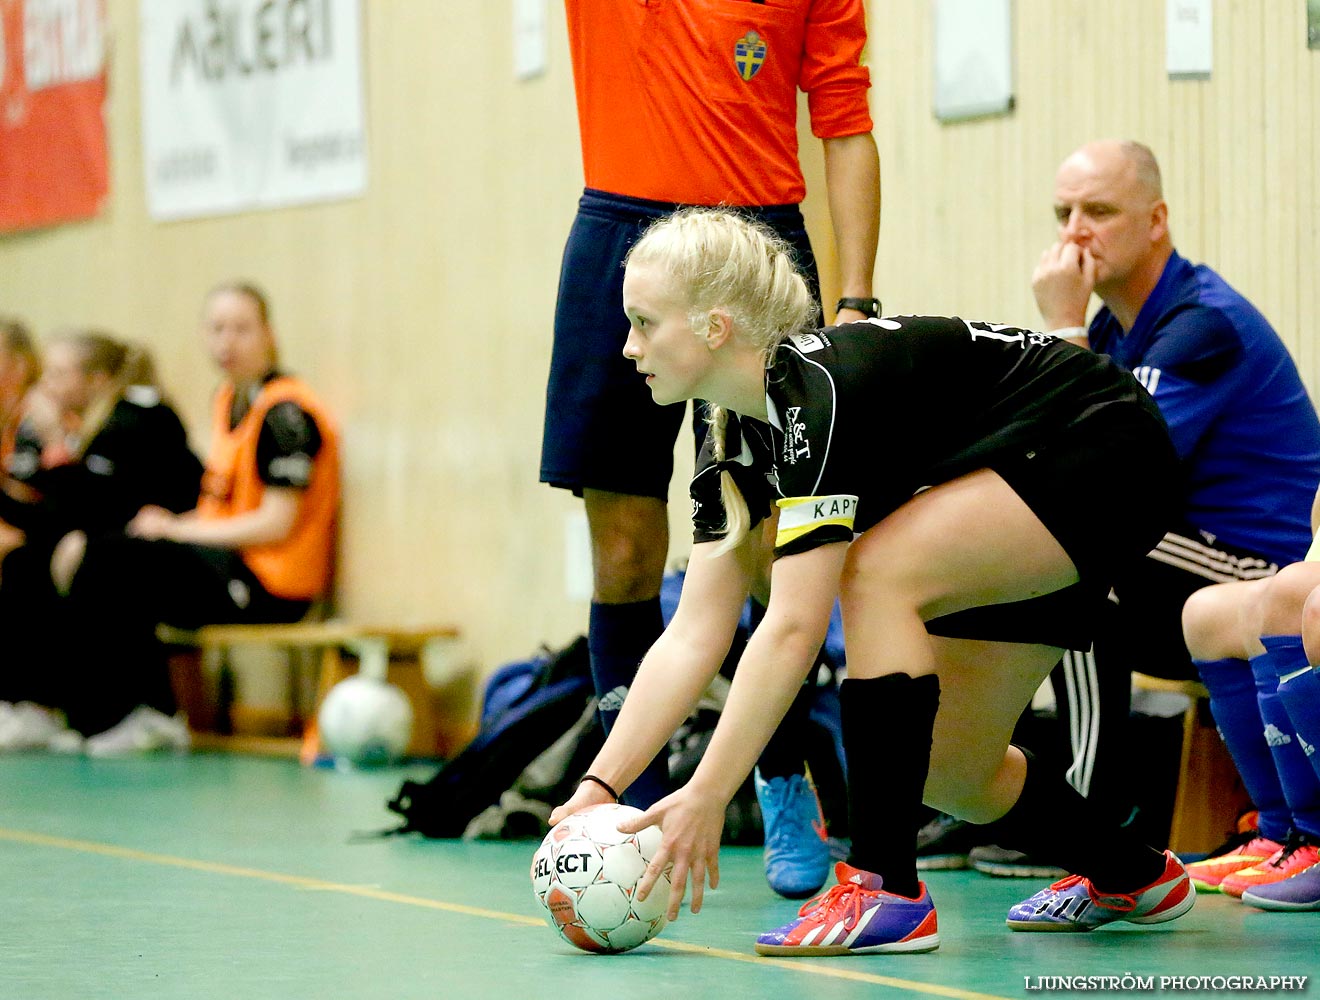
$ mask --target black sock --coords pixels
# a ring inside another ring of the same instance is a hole
[[[1098,890],[1111,893],[1130,892],[1145,887],[1160,876],[1166,864],[1162,854],[1146,844],[1077,792],[1060,774],[1048,769],[1026,749],[1027,769],[1024,787],[1018,800],[1006,814],[995,822],[996,840],[1003,847],[1019,850],[1089,879]]]
[[[600,705],[599,714],[606,733],[612,728],[642,659],[663,630],[663,620],[658,597],[649,600],[624,604],[591,604],[588,638],[592,675]],[[624,802],[644,810],[669,793],[667,749],[662,749],[623,795]]]
[[[843,739],[848,772],[849,827],[853,838],[850,865],[882,876],[885,891],[916,898],[920,890],[916,866],[916,837],[923,815],[922,800],[929,767],[933,727],[939,703],[939,678],[933,674],[914,678],[904,673],[873,678],[844,680],[840,687]]]
[[[808,683],[800,687],[794,700],[764,749],[756,765],[764,780],[805,774],[804,754],[807,743],[807,731],[812,703],[816,693],[814,683]]]
[[[805,774],[804,756],[810,712],[815,693],[813,674],[801,688],[758,760],[757,768],[764,780]],[[750,627],[742,642],[735,641],[725,665],[735,667],[745,645],[764,617],[766,608],[753,597],[749,602]],[[731,678],[734,672],[730,669],[727,675]]]

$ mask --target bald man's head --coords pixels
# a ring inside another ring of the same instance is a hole
[[[1136,141],[1102,140],[1083,144],[1063,161],[1056,176],[1055,209],[1060,239],[1086,249],[1096,261],[1096,290],[1103,297],[1111,290],[1123,284],[1134,272],[1163,264],[1172,248],[1159,166],[1150,148]]]

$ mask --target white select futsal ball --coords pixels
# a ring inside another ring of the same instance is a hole
[[[668,872],[659,878],[644,903],[635,898],[637,884],[660,846],[663,833],[655,825],[635,834],[620,833],[616,825],[624,819],[642,815],[640,810],[624,805],[609,803],[595,806],[561,820],[546,836],[532,859],[531,876],[535,898],[545,908],[547,922],[568,942],[587,952],[616,953],[630,950],[657,935],[665,925],[670,886]]]
[[[399,688],[384,681],[355,674],[339,682],[328,692],[318,712],[318,734],[325,749],[337,759],[359,767],[384,765],[398,760],[407,748],[411,736],[413,713],[407,698]]]

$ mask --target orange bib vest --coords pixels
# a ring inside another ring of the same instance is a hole
[[[198,507],[200,519],[222,519],[251,512],[259,506],[267,485],[260,479],[257,464],[257,444],[267,412],[279,403],[291,400],[314,418],[323,442],[315,458],[310,484],[303,492],[292,532],[284,541],[242,548],[241,558],[269,593],[280,598],[310,600],[322,595],[329,588],[335,523],[339,494],[339,462],[337,433],[322,404],[305,384],[295,378],[280,376],[264,385],[250,409],[235,428],[228,427],[235,388],[228,383],[217,392],[213,412],[213,435]]]

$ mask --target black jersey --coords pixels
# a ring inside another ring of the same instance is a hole
[[[265,485],[282,488],[307,489],[310,483],[314,461],[322,446],[322,435],[314,417],[294,400],[285,400],[272,405],[265,415],[258,439],[256,460],[258,476]],[[229,430],[235,431],[263,387],[287,375],[276,368],[266,375],[250,394],[234,392],[229,417]]]
[[[695,542],[717,541],[724,536],[725,517],[720,488],[719,472],[729,470],[747,504],[753,525],[759,523],[769,512],[778,496],[774,483],[773,450],[770,427],[766,423],[730,412],[727,417],[725,436],[725,461],[717,462],[714,457],[712,437],[707,433],[697,459],[695,472],[690,488]]]
[[[738,441],[724,467],[733,471],[756,520],[767,513],[772,498],[781,509],[775,554],[786,554],[853,537],[884,518],[920,490],[1031,451],[1113,404],[1139,407],[1159,427],[1163,418],[1137,381],[1107,358],[1042,333],[956,318],[911,316],[882,318],[790,337],[774,353],[766,378],[769,426],[745,418],[738,422]],[[692,485],[697,542],[719,537],[724,521],[710,447],[704,448]]]
[[[175,412],[151,390],[133,387],[126,398],[118,399],[106,420],[75,462],[49,468],[40,466],[41,443],[29,429],[21,426],[15,449],[9,460],[7,474],[30,488],[37,498],[23,503],[0,491],[0,517],[33,536],[59,536],[76,529],[90,532],[119,530],[145,505],[157,505],[178,513],[196,507],[203,465],[189,447],[183,425]]]

